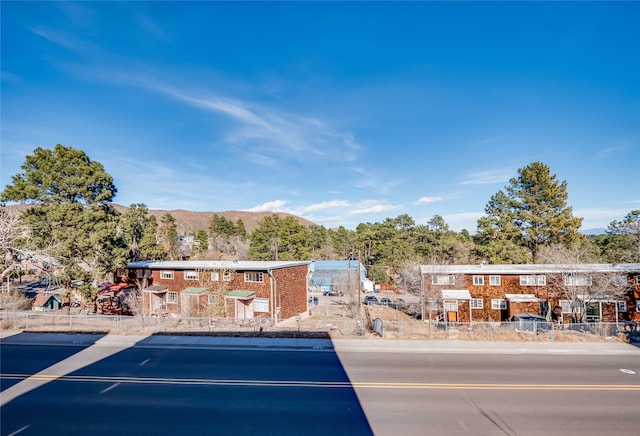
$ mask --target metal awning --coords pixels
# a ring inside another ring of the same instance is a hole
[[[518,303],[539,302],[540,300],[533,294],[505,294],[505,297],[508,301],[516,303]]]
[[[471,300],[472,298],[468,290],[441,290],[443,300]]]
[[[255,294],[255,292],[254,291],[242,290],[234,290],[230,291],[225,294],[225,298],[233,298],[243,300],[248,300],[254,298]]]
[[[154,285],[143,289],[143,292],[147,292],[159,294],[168,292],[168,286]]]

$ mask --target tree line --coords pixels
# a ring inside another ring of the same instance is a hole
[[[117,192],[112,178],[99,162],[91,160],[83,151],[58,144],[54,149],[36,148],[0,195],[1,203],[16,202],[32,205],[19,216],[12,215],[4,208],[0,209],[1,224],[2,278],[14,273],[18,264],[28,258],[46,259],[46,265],[64,285],[76,283],[88,298],[95,296],[95,285],[131,261],[191,258],[199,259],[283,260],[340,259],[357,256],[367,267],[370,277],[377,282],[396,281],[409,274],[412,267],[419,264],[526,263],[545,262],[560,249],[568,253],[580,253],[580,262],[640,262],[640,210],[633,210],[620,220],[611,222],[604,235],[586,236],[579,232],[582,221],[567,204],[568,196],[566,181],[559,181],[545,163],[534,162],[520,169],[504,188],[491,197],[473,235],[466,230],[452,231],[441,215],[435,215],[422,225],[406,214],[373,223],[361,223],[353,231],[342,227],[330,229],[317,225],[305,226],[293,217],[266,216],[250,234],[241,219],[234,222],[217,215],[213,216],[208,227],[189,235],[179,235],[175,219],[168,213],[157,220],[144,204],[133,204],[121,214],[111,204]],[[187,250],[180,239],[185,236],[193,239]]]

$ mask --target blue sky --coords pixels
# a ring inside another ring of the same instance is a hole
[[[454,231],[466,228],[473,233],[488,201],[522,167],[537,160],[546,163],[561,182],[566,179],[574,215],[584,218],[583,229],[604,227],[640,206],[640,2],[587,2],[280,2],[190,2],[1,2],[1,188],[5,187],[35,147],[53,148],[58,143],[83,150],[113,175],[118,191],[115,203],[143,203],[153,209],[285,211],[330,228],[377,221],[407,213],[420,225],[440,214]]]

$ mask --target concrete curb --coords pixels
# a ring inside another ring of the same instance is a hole
[[[255,349],[343,352],[436,353],[445,354],[537,354],[560,355],[640,355],[640,347],[625,343],[577,342],[494,342],[423,340],[325,339],[242,337],[167,335],[122,335],[13,332],[0,332],[0,340],[3,344],[20,345],[38,345],[119,347],[123,346],[147,348],[202,348],[226,350]]]

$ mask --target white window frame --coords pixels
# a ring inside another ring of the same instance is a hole
[[[211,305],[215,304],[216,302],[216,295],[214,294],[208,294],[208,304]]]
[[[167,291],[167,304],[178,304],[178,292],[169,291],[168,293]]]
[[[256,283],[263,283],[264,281],[264,274],[263,272],[255,271],[249,271],[244,273],[244,280],[245,282]]]
[[[472,279],[474,287],[475,286],[483,286],[484,284],[484,276],[482,275],[473,275]]]
[[[216,282],[220,280],[220,275],[219,271],[212,271],[211,274],[211,281],[216,281]]]
[[[636,279],[635,281],[637,285],[640,285],[640,275],[638,275],[634,278]]]
[[[582,275],[568,275],[570,276],[565,276],[563,281],[565,286],[592,286],[592,279],[590,276]]]
[[[184,273],[184,280],[196,280],[196,282],[199,278],[199,272],[195,270],[185,270]]]
[[[621,286],[625,287],[628,286],[628,280],[627,276],[623,275],[619,275],[615,277],[615,285],[617,286]]]
[[[546,275],[520,275],[519,280],[520,286],[546,286]]]
[[[265,298],[254,298],[253,303],[253,308],[254,312],[267,313],[269,313],[269,299]]]
[[[222,280],[225,281],[231,281],[231,271],[229,270],[224,270],[222,274]]]
[[[622,300],[620,301],[616,301],[617,312],[620,313],[624,313],[628,311],[626,301]]]
[[[491,306],[492,310],[506,310],[507,308],[507,303],[506,299],[492,299],[491,302]]]
[[[560,299],[559,304],[562,310],[562,314],[572,314],[573,312],[571,306],[571,301],[569,300],[561,300]],[[576,309],[576,313],[578,314],[582,313],[582,305],[578,304],[575,309]]]
[[[455,283],[455,277],[454,275],[446,274],[437,274],[439,275],[434,275],[431,277],[431,281],[432,285],[454,285]]]
[[[174,278],[174,271],[170,270],[164,270],[160,272],[160,278],[163,279],[169,279],[173,280]]]
[[[483,309],[483,299],[481,298],[472,298],[470,301],[471,310],[472,309]]]
[[[501,283],[501,276],[499,275],[491,275],[490,278],[489,283],[490,281],[490,286],[499,286]]]

